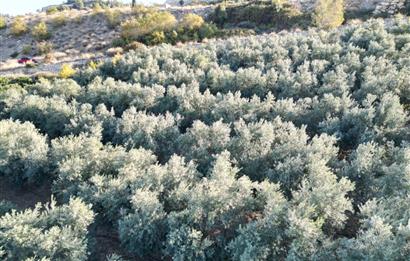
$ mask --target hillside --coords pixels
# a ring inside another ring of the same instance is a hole
[[[0,75],[20,74],[25,75],[42,72],[58,72],[62,64],[67,63],[79,65],[85,64],[91,59],[99,59],[113,56],[117,51],[113,45],[113,41],[119,38],[121,29],[118,24],[129,19],[135,15],[135,11],[127,7],[116,7],[118,8],[102,9],[98,10],[92,9],[79,10],[75,9],[58,12],[51,14],[44,12],[39,12],[23,16],[22,19],[26,24],[28,32],[20,36],[16,36],[11,33],[11,24],[14,18],[7,18],[9,26],[4,30],[0,30],[0,40],[1,44],[0,61]],[[160,11],[167,11],[171,13],[178,19],[189,13],[197,14],[205,17],[212,10],[212,6],[187,6],[183,7],[162,7],[157,9]],[[51,35],[46,42],[50,51],[43,55],[39,49],[42,41],[37,41],[29,31],[41,22],[45,22]],[[18,58],[23,56],[30,56],[40,62],[39,66],[35,68],[29,68],[17,62]],[[110,20],[108,16],[115,14],[115,21]]]
[[[0,55],[0,75],[9,75],[44,76],[51,77],[59,72],[64,64],[70,64],[76,67],[87,66],[90,62],[97,63],[117,54],[121,54],[132,49],[140,48],[141,44],[154,45],[165,43],[176,44],[201,42],[213,38],[226,38],[237,35],[265,34],[284,30],[291,31],[298,31],[317,26],[313,20],[315,1],[301,1],[295,0],[283,2],[261,1],[229,2],[221,4],[209,4],[203,2],[198,5],[193,5],[187,0],[182,7],[179,1],[170,6],[165,5],[152,8],[138,6],[133,9],[125,5],[114,6],[106,5],[99,5],[97,1],[87,1],[84,9],[79,9],[76,3],[45,7],[43,12],[38,12],[19,17],[6,17],[5,22],[6,29],[0,29],[1,50]],[[369,1],[345,1],[346,16],[341,21],[345,25],[361,22],[373,16],[381,16],[385,18],[400,12],[406,13],[406,6],[397,4],[405,0],[401,0],[389,3],[379,0]],[[171,18],[169,22],[174,23],[172,17],[160,17],[168,14],[175,17],[176,25],[172,26],[161,24],[161,20]],[[37,63],[19,63],[19,59],[26,57],[33,58]],[[13,26],[22,31],[13,32]],[[189,16],[193,14],[199,15],[200,18]],[[144,31],[145,35],[135,35]],[[145,26],[152,27],[139,30]]]

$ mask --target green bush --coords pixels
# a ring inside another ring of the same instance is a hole
[[[26,33],[28,30],[26,22],[24,21],[22,17],[16,17],[12,22],[10,31],[12,35],[16,36],[20,36]]]
[[[32,30],[32,35],[36,40],[41,41],[48,40],[51,36],[51,35],[45,22],[41,22],[34,26],[34,27]]]
[[[75,0],[76,7],[79,9],[84,9],[85,8],[84,1],[85,0]]]
[[[226,7],[222,6],[218,8],[211,14],[209,20],[221,27],[225,25],[229,27],[233,25],[241,27],[244,27],[245,23],[248,27],[265,27],[265,30],[272,27],[277,30],[286,29],[297,27],[306,28],[310,23],[309,15],[301,13],[298,8],[291,4],[286,2],[281,1],[273,3],[265,2],[260,2],[237,5],[229,6]]]
[[[23,48],[21,52],[23,53],[21,54],[28,55],[32,52],[33,49],[31,45],[26,45],[24,46],[23,47]]]
[[[39,55],[44,55],[48,54],[52,51],[53,47],[52,43],[45,41],[41,41],[43,42],[38,42],[36,46],[36,50]]]
[[[316,4],[315,10],[313,16],[313,22],[317,27],[325,29],[330,29],[335,28],[339,26],[343,23],[344,19],[344,0],[339,0],[335,1],[331,0],[318,0]]]
[[[118,10],[117,10],[110,8],[106,8],[104,12],[105,17],[110,28],[114,28],[121,24],[121,12]]]
[[[200,28],[203,26],[204,22],[203,18],[201,16],[194,14],[186,14],[179,23],[179,26],[187,30],[195,30]]]
[[[213,17],[210,19],[212,19],[214,23],[220,26],[222,26],[226,23],[228,16],[227,12],[226,11],[226,6],[221,4],[215,9],[215,10],[211,17]]]
[[[167,12],[157,12],[148,14],[140,18],[136,18],[128,20],[121,24],[121,34],[123,38],[133,40],[139,40],[143,37],[151,34],[155,32],[161,32],[161,31],[165,32],[169,31],[175,27],[176,23],[176,18],[171,14]]]
[[[61,12],[59,13],[55,16],[53,17],[52,21],[52,25],[55,27],[59,27],[65,25],[67,22],[67,17],[68,13],[64,12]]]
[[[47,15],[51,15],[59,12],[59,11],[58,7],[54,6],[52,7],[51,7],[47,9],[46,8],[46,13]]]
[[[5,17],[4,16],[0,16],[0,30],[5,29],[7,26],[7,22]]]
[[[59,77],[63,79],[69,78],[73,76],[75,74],[76,70],[72,68],[72,65],[68,64],[63,64],[59,72]]]

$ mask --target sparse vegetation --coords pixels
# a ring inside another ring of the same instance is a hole
[[[53,47],[52,43],[45,41],[41,41],[43,42],[38,42],[36,46],[37,53],[40,55],[45,55],[51,52],[53,48]]]

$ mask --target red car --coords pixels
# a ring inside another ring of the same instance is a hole
[[[25,57],[23,57],[19,59],[18,62],[20,64],[25,64],[30,62],[37,63],[38,63],[37,60],[31,58]]]

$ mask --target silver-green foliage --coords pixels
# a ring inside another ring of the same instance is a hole
[[[67,205],[57,206],[53,198],[51,202],[42,206],[39,202],[34,209],[27,209],[21,212],[14,210],[0,217],[0,252],[2,260],[87,260],[88,253],[87,246],[87,228],[93,221],[94,215],[89,206],[85,204],[79,199],[72,198]]]
[[[49,149],[45,135],[40,134],[33,124],[29,122],[22,123],[18,121],[8,120],[2,120],[0,123],[0,175],[5,177],[10,180],[20,183],[27,181],[32,182],[42,178],[42,175],[45,175],[48,159],[47,154]]]

